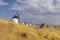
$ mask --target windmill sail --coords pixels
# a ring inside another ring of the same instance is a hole
[[[18,12],[16,12],[16,15],[18,18],[20,24],[20,14],[19,16]]]

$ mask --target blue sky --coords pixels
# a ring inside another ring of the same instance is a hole
[[[13,16],[17,13],[15,12],[18,12],[20,16],[20,17],[21,20],[19,20],[23,22],[22,19],[26,21],[27,23],[40,24],[44,22],[45,22],[52,25],[60,25],[60,0],[0,0],[0,18],[9,19],[13,18],[11,17]]]

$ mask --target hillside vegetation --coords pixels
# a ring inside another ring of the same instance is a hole
[[[32,26],[28,26],[23,24],[16,24],[10,21],[4,19],[0,19],[0,40],[60,40],[60,28],[51,26],[46,27],[42,26],[42,28],[36,26],[30,25]]]

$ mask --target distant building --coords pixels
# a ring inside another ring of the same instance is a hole
[[[47,27],[49,26],[45,23],[44,23],[39,26],[43,27],[41,26],[46,27]]]
[[[32,26],[33,25],[24,21],[23,22],[22,24],[24,24],[28,26]]]
[[[17,23],[18,25],[19,21],[19,16],[18,15],[14,15],[12,18],[13,22]]]

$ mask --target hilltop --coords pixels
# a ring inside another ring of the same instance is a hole
[[[23,24],[15,24],[15,23],[8,20],[2,19],[0,19],[0,40],[60,40],[60,28],[51,26],[45,27],[44,26],[38,27],[31,25],[32,26],[27,26]],[[41,29],[41,27],[42,27],[42,28]]]

